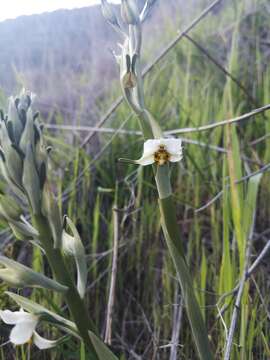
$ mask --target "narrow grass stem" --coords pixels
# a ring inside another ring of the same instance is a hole
[[[243,93],[247,96],[248,100],[254,104],[254,106],[258,107],[258,103],[257,103],[256,99],[253,98],[243,84],[232,74],[218,61],[201,45],[191,37],[187,34],[183,35],[196,47],[214,64],[227,76],[237,85],[239,89],[241,89]]]
[[[265,165],[258,170],[245,176],[240,179],[234,181],[234,184],[237,185],[242,183],[259,174],[261,174],[269,170],[270,166],[270,163],[269,163]],[[201,207],[195,210],[195,213],[201,212],[210,206],[223,195],[224,191],[225,190],[221,190],[218,194],[214,196],[211,200]],[[226,184],[226,188],[229,189],[231,186],[231,184]]]
[[[88,334],[88,329],[95,332],[95,327],[88,315],[88,313],[84,301],[81,299],[67,268],[60,250],[53,247],[53,242],[49,225],[46,218],[41,215],[33,216],[33,222],[40,235],[40,240],[45,251],[49,263],[55,276],[57,281],[69,288],[64,297],[81,337],[93,355],[90,359],[97,360],[96,352]]]
[[[104,342],[111,345],[112,341],[112,327],[113,313],[115,301],[116,284],[117,270],[118,255],[119,239],[119,224],[118,201],[118,184],[116,184],[115,200],[113,208],[113,247],[112,262],[112,266],[110,286],[108,304],[107,308],[106,327]]]
[[[230,325],[225,351],[224,360],[230,360],[231,353],[232,349],[234,335],[236,327],[236,325],[239,313],[240,313],[240,309],[242,297],[245,289],[248,271],[249,267],[252,244],[253,233],[255,218],[255,213],[254,211],[253,218],[253,222],[252,224],[250,233],[248,237],[245,252],[245,257],[244,262],[245,260],[242,276],[239,285],[233,312]]]
[[[187,133],[200,132],[213,129],[218,127],[220,126],[224,126],[230,124],[236,123],[241,121],[246,120],[260,113],[262,113],[269,110],[270,108],[270,104],[268,104],[264,106],[251,111],[250,112],[234,118],[225,120],[219,122],[206,125],[195,128],[186,128],[178,129],[168,132],[168,133],[172,135],[175,134],[180,134]]]
[[[173,321],[173,325],[171,342],[170,359],[171,360],[177,360],[178,356],[178,351],[179,337],[182,323],[183,305],[183,299],[180,295],[180,290],[178,287],[176,291],[175,302],[174,312]]]
[[[270,249],[270,241],[269,239],[267,243],[257,258],[252,264],[249,268],[247,272],[246,271],[245,281],[248,281],[255,271],[260,265],[264,259]],[[218,307],[218,304],[223,302],[226,297],[231,296],[235,296],[238,291],[239,291],[240,284],[237,284],[234,288],[234,289],[226,293],[222,294],[222,295],[218,301],[217,305]],[[218,314],[217,319],[222,316],[229,307],[231,305],[225,304],[221,309]]]

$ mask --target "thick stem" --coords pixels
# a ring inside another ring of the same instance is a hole
[[[93,355],[90,358],[94,360],[98,359],[95,349],[89,337],[88,330],[95,331],[95,327],[90,318],[84,301],[81,299],[72,279],[66,266],[60,250],[53,247],[53,242],[49,225],[46,218],[41,215],[33,216],[33,223],[39,232],[40,236],[39,238],[45,251],[49,264],[55,276],[57,281],[69,288],[64,297],[81,337]]]

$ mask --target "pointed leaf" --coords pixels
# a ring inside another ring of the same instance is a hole
[[[99,358],[99,360],[118,360],[118,359],[111,351],[108,347],[100,338],[96,336],[93,332],[89,331],[89,335],[96,351]]]

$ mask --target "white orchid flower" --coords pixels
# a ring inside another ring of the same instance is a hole
[[[28,313],[23,310],[13,312],[9,310],[0,310],[0,317],[3,321],[5,323],[9,325],[15,325],[11,331],[9,339],[12,344],[17,345],[22,345],[26,343],[29,343],[33,342],[40,350],[47,349],[51,348],[57,345],[58,341],[52,341],[45,339],[38,334],[35,330],[37,326],[39,321],[39,317],[33,314]]]
[[[143,166],[149,165],[155,163],[158,165],[163,165],[169,162],[179,162],[182,158],[182,143],[181,139],[148,139],[144,144],[144,149],[142,157],[135,162]]]

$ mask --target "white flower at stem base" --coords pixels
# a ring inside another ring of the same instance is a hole
[[[143,166],[149,165],[155,163],[158,165],[163,165],[169,162],[176,162],[181,161],[182,157],[182,141],[179,139],[148,139],[144,144],[144,149],[142,157],[135,162]]]
[[[22,345],[26,343],[30,343],[33,342],[40,350],[47,349],[51,348],[57,345],[58,341],[52,341],[45,339],[38,334],[35,330],[37,326],[39,321],[39,317],[33,314],[26,312],[22,310],[13,312],[9,310],[0,310],[0,317],[3,321],[5,323],[9,325],[15,325],[11,331],[9,339],[12,344],[17,345]]]

